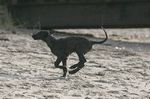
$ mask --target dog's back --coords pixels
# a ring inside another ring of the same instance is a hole
[[[69,54],[73,52],[81,53],[85,53],[84,54],[88,52],[92,47],[92,43],[87,39],[82,37],[68,37],[66,38],[59,39],[55,42],[55,44],[56,42],[55,47],[57,47],[59,51],[61,50],[62,51],[70,53]]]

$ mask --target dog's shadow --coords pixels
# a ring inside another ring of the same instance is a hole
[[[70,77],[61,77],[57,76],[53,76],[51,77],[47,78],[49,77],[40,77],[37,79],[48,80],[46,81],[59,80],[69,80],[73,77],[68,76]]]

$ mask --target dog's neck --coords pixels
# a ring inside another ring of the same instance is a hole
[[[56,41],[57,40],[53,37],[49,35],[42,41],[46,42],[47,46],[48,45],[51,49],[53,45],[54,47],[54,45]]]

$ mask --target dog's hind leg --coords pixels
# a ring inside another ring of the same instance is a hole
[[[68,68],[73,69],[74,69],[78,66],[79,62],[78,63],[73,65],[70,67]]]
[[[59,66],[59,65],[62,60],[64,66],[65,64],[66,66],[66,60],[63,59],[65,58],[62,58],[58,57],[55,63],[55,67],[58,68],[63,69],[63,77],[65,77],[67,72],[67,68],[63,66]]]
[[[77,53],[77,54],[79,58],[79,62],[76,64],[70,67],[70,69],[75,69],[77,67],[79,67],[77,66],[83,64],[87,61],[86,60],[83,54],[81,54]]]
[[[70,71],[69,70],[69,74],[74,74],[84,67],[85,65],[83,64],[87,61],[86,60],[83,54],[81,54],[77,53],[77,54],[79,57],[79,62],[76,64],[70,67],[71,68],[76,68],[74,70]]]
[[[77,54],[79,57],[79,62],[80,64],[84,64],[86,61],[86,60],[83,53],[79,54],[81,53],[77,53]]]
[[[77,64],[75,64],[76,68],[71,71],[69,71],[69,74],[75,74],[76,73],[86,65],[79,63]],[[73,66],[74,66],[75,65],[73,65]]]

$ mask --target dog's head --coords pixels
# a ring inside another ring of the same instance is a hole
[[[32,35],[32,38],[35,40],[42,40],[46,38],[49,34],[49,32],[45,31],[39,31],[41,32],[37,32],[37,33]]]

